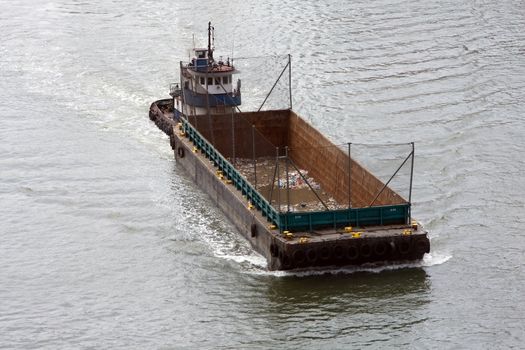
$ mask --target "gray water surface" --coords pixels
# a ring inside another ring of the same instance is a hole
[[[346,2],[285,0],[216,2],[122,1],[91,2],[69,1],[0,0],[0,348],[13,349],[233,349],[345,349],[354,348],[465,349],[523,348],[525,339],[524,273],[525,151],[525,1],[359,1]],[[421,263],[390,268],[368,268],[294,274],[267,271],[264,259],[251,250],[224,216],[175,164],[167,138],[146,118],[150,102],[167,96],[168,84],[178,79],[178,64],[192,46],[192,33],[202,44],[209,19],[216,26],[216,47],[241,57],[292,53],[294,109],[335,142],[375,143],[416,141],[413,214],[430,230],[432,250]]]

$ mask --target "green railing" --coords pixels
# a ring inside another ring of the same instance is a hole
[[[255,189],[234,167],[231,163],[227,160],[189,123],[184,119],[182,119],[183,127],[184,131],[197,148],[203,152],[207,158],[213,161],[214,165],[220,169],[224,176],[231,180],[234,186],[245,195],[256,209],[261,211],[263,216],[267,218],[268,221],[280,228],[282,225],[282,215],[277,212],[263,196],[258,193]]]
[[[396,205],[380,206],[309,212],[295,212],[279,213],[235,168],[231,163],[227,160],[186,120],[182,119],[183,130],[196,147],[204,153],[214,164],[232,183],[252,204],[270,222],[275,225],[281,230],[297,231],[302,230],[312,231],[316,229],[329,227],[340,228],[346,226],[377,226],[395,224],[408,224],[410,219],[410,203]]]
[[[407,202],[406,204],[345,209],[310,212],[293,212],[280,214],[284,230],[306,230],[311,231],[318,228],[329,227],[340,228],[346,226],[376,226],[396,224],[407,224],[410,216],[410,206]]]

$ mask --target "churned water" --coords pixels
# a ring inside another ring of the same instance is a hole
[[[190,2],[154,1],[64,1],[0,0],[0,348],[13,349],[270,349],[428,348],[435,349],[523,348],[525,340],[524,201],[525,185],[525,2],[517,0],[489,1],[271,1]],[[334,140],[359,143],[416,142],[414,214],[430,231],[432,250],[422,263],[379,269],[367,268],[295,273],[267,272],[263,258],[253,252],[223,215],[174,163],[167,138],[147,119],[149,103],[166,96],[169,83],[177,80],[178,61],[186,58],[194,32],[201,43],[209,20],[216,26],[216,46],[241,57],[292,53],[294,109]]]

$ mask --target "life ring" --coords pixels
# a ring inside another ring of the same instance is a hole
[[[367,258],[371,256],[372,254],[372,249],[370,245],[366,243],[365,243],[361,245],[360,250],[360,256]]]
[[[381,257],[387,254],[388,248],[388,246],[383,242],[377,242],[374,246],[373,250],[375,255],[379,257]]]
[[[344,249],[342,246],[338,245],[336,245],[333,250],[333,255],[335,259],[340,260],[344,258]]]
[[[185,154],[184,148],[183,147],[179,147],[178,146],[177,153],[180,158],[184,158]]]
[[[294,251],[293,256],[292,254],[293,261],[295,265],[299,266],[305,263],[306,259],[306,257],[305,252],[301,249]]]
[[[251,236],[252,238],[257,236],[257,225],[254,223],[252,223],[250,228]]]
[[[307,261],[311,264],[313,264],[317,262],[317,254],[316,250],[313,249],[309,249],[306,253],[306,257]]]
[[[348,259],[352,261],[357,259],[359,256],[359,249],[357,248],[358,247],[353,245],[348,247],[347,255]]]

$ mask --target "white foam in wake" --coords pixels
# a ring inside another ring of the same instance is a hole
[[[431,253],[425,254],[421,262],[421,266],[424,267],[428,267],[438,265],[440,265],[446,262],[452,258],[452,255],[450,255],[438,252],[433,252],[435,253]]]

